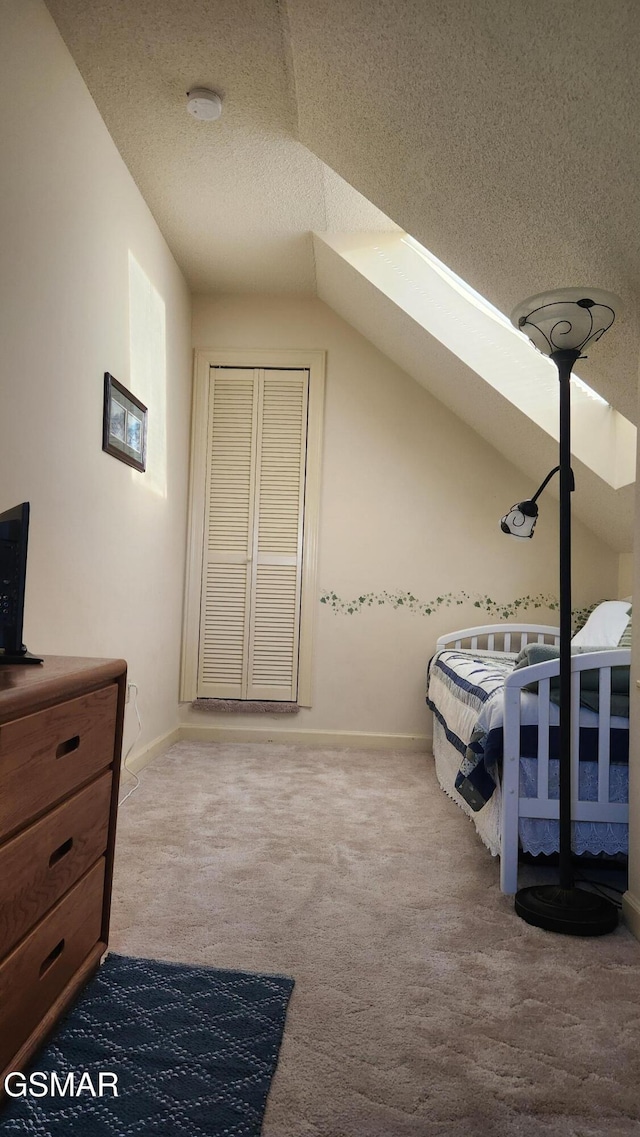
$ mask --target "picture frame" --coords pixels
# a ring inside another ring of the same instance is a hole
[[[102,450],[141,472],[146,470],[147,419],[148,410],[146,406],[107,371],[104,376],[103,433]]]

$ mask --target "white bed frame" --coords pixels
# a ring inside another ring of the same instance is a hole
[[[505,680],[504,731],[504,749],[502,779],[500,886],[505,894],[517,891],[518,867],[518,817],[559,819],[558,799],[549,799],[549,730],[550,678],[559,675],[559,660],[555,659],[516,670]],[[631,649],[625,648],[571,656],[572,686],[572,820],[582,821],[628,823],[628,804],[609,803],[610,723],[611,667],[630,664]],[[598,736],[598,800],[586,802],[578,799],[579,731],[574,728],[579,721],[580,671],[599,670],[599,693]],[[439,637],[436,648],[483,649],[498,652],[518,651],[529,642],[559,644],[559,628],[544,625],[496,624],[464,629]],[[520,730],[520,701],[522,688],[532,682],[538,682],[539,715],[538,719],[537,798],[520,797],[519,788]]]

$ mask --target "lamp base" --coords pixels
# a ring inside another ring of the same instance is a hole
[[[515,897],[515,911],[525,922],[549,931],[576,936],[598,936],[614,931],[618,923],[618,912],[616,906],[608,899],[596,893],[577,888],[564,889],[557,885],[537,885],[518,890]]]

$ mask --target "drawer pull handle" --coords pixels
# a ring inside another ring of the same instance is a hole
[[[61,955],[65,945],[64,937],[53,949],[40,966],[39,975],[41,979],[54,963]]]
[[[80,742],[80,736],[77,735],[59,744],[56,751],[56,758],[60,758],[78,749]]]
[[[57,863],[70,852],[73,845],[73,838],[71,837],[57,848],[51,855],[49,861],[49,867],[53,867]]]

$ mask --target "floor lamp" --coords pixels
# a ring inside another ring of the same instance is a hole
[[[514,910],[527,922],[550,931],[581,936],[594,936],[611,932],[617,926],[617,910],[613,903],[600,895],[576,886],[572,863],[571,678],[571,492],[574,486],[571,465],[570,407],[570,381],[572,369],[586,347],[596,342],[613,323],[618,299],[603,290],[567,288],[550,291],[531,297],[518,305],[510,318],[515,326],[525,333],[537,349],[554,362],[558,371],[560,399],[559,464],[547,477],[531,500],[517,504],[501,521],[502,530],[514,536],[532,537],[537,515],[536,499],[556,471],[560,477],[560,634],[559,657],[560,685],[559,727],[559,884],[531,886],[517,891]]]

